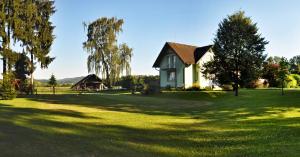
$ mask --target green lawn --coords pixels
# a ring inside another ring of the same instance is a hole
[[[201,156],[271,156],[283,156],[296,157],[300,156],[300,90],[288,90],[285,96],[281,96],[279,90],[242,90],[239,97],[234,97],[232,92],[169,92],[154,96],[145,96],[111,93],[77,95],[73,94],[45,95],[23,98],[18,98],[12,101],[0,101],[0,156],[56,156],[93,157],[100,156],[129,157],[136,156],[140,157],[147,156],[180,156],[184,157]]]

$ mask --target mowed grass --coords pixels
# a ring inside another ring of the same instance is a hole
[[[73,94],[41,95],[16,99],[12,101],[0,101],[0,156],[60,156],[91,157],[102,156],[114,157],[118,156],[127,157],[137,156],[141,157],[172,156],[192,157],[205,156],[283,156],[296,157],[300,156],[300,90],[288,90],[284,96],[280,96],[280,90],[242,90],[239,97],[234,97],[232,92],[167,92],[153,96],[146,96],[112,93],[88,94],[79,95]]]

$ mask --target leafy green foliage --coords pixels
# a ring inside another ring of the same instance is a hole
[[[270,57],[263,63],[262,76],[265,79],[267,79],[270,87],[278,87],[280,83],[279,76],[279,71],[280,67],[279,65],[280,59],[279,62],[276,56],[274,57]]]
[[[290,72],[296,74],[300,74],[300,55],[296,55],[298,56],[295,56],[289,60],[290,68]]]
[[[2,83],[0,89],[0,95],[1,99],[6,100],[11,100],[16,97],[16,93],[15,88],[14,78],[12,74],[5,74],[3,77]]]
[[[130,63],[132,55],[132,49],[130,48],[124,43],[118,46],[117,41],[117,34],[122,31],[123,20],[115,18],[109,18],[103,17],[89,24],[84,24],[84,28],[87,28],[87,40],[83,44],[84,49],[88,52],[89,55],[87,60],[88,70],[90,72],[95,72],[97,75],[101,73],[103,77],[106,78],[106,83],[109,87],[117,81],[120,76],[125,70],[127,75],[130,74]]]
[[[256,80],[260,76],[260,72],[262,64],[266,57],[263,53],[265,49],[265,45],[269,43],[262,37],[258,31],[257,25],[248,17],[246,17],[244,12],[240,11],[229,16],[222,21],[219,25],[216,36],[214,40],[213,53],[214,51],[214,60],[204,65],[203,71],[206,75],[207,78],[209,75],[213,75],[218,83],[222,85],[226,84],[230,84],[234,82],[235,95],[238,95],[238,86],[247,87],[251,81]]]
[[[282,57],[280,62],[279,63],[279,67],[280,67],[278,75],[281,82],[282,91],[282,95],[284,95],[283,89],[284,87],[284,82],[287,78],[287,76],[289,73],[289,64],[286,58]]]
[[[120,78],[120,80],[116,82],[117,87],[118,86],[122,86],[122,88],[129,89],[133,92],[131,93],[140,92],[143,94],[151,94],[158,93],[160,92],[159,77],[160,76],[142,75],[128,75],[130,76],[125,76]]]
[[[287,75],[287,77],[285,79],[283,84],[284,88],[298,88],[300,85],[300,75],[296,74],[289,74],[291,75]]]
[[[298,86],[300,86],[300,75],[298,74],[291,74],[291,75],[297,82]]]

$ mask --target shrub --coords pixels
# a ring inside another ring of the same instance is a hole
[[[213,89],[213,87],[211,86],[207,86],[206,85],[205,90],[210,91],[214,90]]]
[[[122,86],[122,88],[129,89],[134,88],[132,87],[134,83],[135,85],[136,83],[136,78],[133,76],[124,76],[115,84],[118,86]]]
[[[4,100],[10,100],[16,97],[17,94],[16,93],[15,87],[12,81],[13,80],[14,80],[12,76],[13,75],[8,74],[6,75],[5,75],[3,80],[1,81],[3,81],[1,85],[0,91],[1,95],[1,98]]]
[[[292,75],[288,75],[284,82],[284,87],[287,88],[296,88],[298,86],[297,81]]]
[[[24,94],[29,94],[31,89],[30,87],[29,80],[25,79],[27,80],[21,80],[19,86],[19,93]]]
[[[151,86],[153,85],[146,84],[141,92],[143,95],[155,94],[160,92],[159,88],[155,87],[157,86]]]
[[[160,93],[160,86],[158,81],[156,80],[148,80],[147,83],[144,84],[144,87],[142,91],[140,92],[145,95],[154,94]]]
[[[193,83],[193,85],[192,86],[187,88],[186,91],[197,91],[201,90],[200,87],[199,83]]]
[[[297,86],[300,86],[300,75],[298,74],[291,74],[291,75],[297,82]]]
[[[117,81],[115,85],[118,86],[122,86],[122,88],[129,89],[133,90],[132,89],[136,87],[133,87],[140,84],[144,85],[147,84],[152,81],[158,81],[159,83],[159,76],[154,76],[148,75],[150,76],[144,75],[131,75],[129,76],[125,76],[121,77],[119,81]]]
[[[222,85],[221,88],[225,91],[232,91],[233,90],[233,86],[230,84],[224,84],[226,85]]]
[[[171,91],[172,89],[171,85],[167,85],[167,87],[166,85],[164,89],[168,91]]]

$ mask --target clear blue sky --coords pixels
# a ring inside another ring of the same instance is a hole
[[[165,42],[170,41],[203,46],[211,43],[218,27],[218,23],[228,15],[240,10],[244,10],[247,16],[252,17],[253,21],[258,23],[260,29],[260,33],[270,42],[265,53],[269,55],[275,55],[289,57],[300,54],[300,0],[194,0],[95,0],[56,0],[55,4],[57,11],[52,19],[53,22],[56,27],[55,32],[56,39],[52,48],[51,55],[56,57],[56,60],[50,65],[49,69],[43,70],[38,69],[35,73],[35,78],[49,78],[52,73],[61,78],[88,75],[86,64],[87,53],[82,49],[82,44],[86,38],[82,23],[85,21],[89,22],[105,16],[110,17],[115,17],[124,19],[123,32],[119,37],[119,42],[125,42],[134,49],[134,56],[132,59],[132,68],[133,74],[159,74],[156,70],[152,69],[152,65]]]

